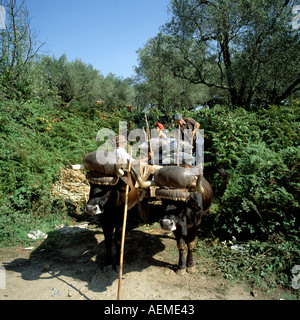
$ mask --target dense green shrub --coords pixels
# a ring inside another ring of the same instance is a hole
[[[289,106],[274,106],[254,112],[249,112],[242,108],[236,109],[229,107],[217,106],[210,110],[204,110],[186,114],[198,120],[205,131],[205,173],[213,186],[216,206],[213,227],[216,233],[229,238],[233,235],[242,239],[266,239],[274,233],[281,233],[286,236],[294,235],[298,232],[299,224],[299,171],[300,149],[298,144],[299,138],[299,102],[295,101]],[[216,168],[223,168],[228,175],[225,180],[217,173]]]
[[[84,154],[94,150],[97,146],[96,141],[97,125],[93,126],[93,121],[77,116],[58,107],[56,108],[40,103],[30,102],[23,102],[12,100],[1,100],[0,105],[0,166],[1,170],[0,179],[0,241],[1,245],[13,244],[25,240],[24,235],[34,228],[43,225],[48,231],[57,222],[66,220],[67,209],[65,205],[51,198],[50,193],[53,182],[57,179],[59,168],[67,165],[67,160],[81,162]]]

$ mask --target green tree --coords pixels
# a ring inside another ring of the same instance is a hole
[[[98,70],[94,69],[92,65],[88,65],[84,63],[79,59],[75,59],[75,61],[70,62],[68,65],[68,74],[70,78],[73,94],[74,99],[82,102],[90,104],[95,103],[98,97],[100,88],[99,82],[103,77],[99,74]]]
[[[300,76],[299,72],[300,54],[300,45],[299,32],[291,28],[292,15],[291,11],[296,2],[292,0],[259,0],[255,1],[247,0],[172,0],[171,7],[172,19],[163,27],[163,32],[172,38],[173,42],[168,51],[173,61],[172,69],[176,76],[196,84],[201,84],[219,89],[232,104],[249,106],[254,99],[265,100],[270,103],[277,103],[300,90]]]
[[[99,73],[99,72],[90,65],[86,64],[79,59],[69,62],[65,54],[64,54],[58,58],[45,56],[41,60],[41,67],[44,71],[44,74],[47,79],[49,88],[56,90],[61,99],[62,103],[69,103],[72,101],[78,101],[84,104],[91,104],[96,102],[100,91],[100,82],[103,77]]]
[[[6,11],[6,28],[0,31],[0,83],[5,94],[10,97],[27,94],[28,84],[27,78],[30,64],[43,44],[39,44],[36,33],[30,26],[30,21],[29,14],[25,5],[25,1],[19,2],[15,0],[6,0],[2,3]]]
[[[86,108],[96,104],[97,100],[102,100],[107,106],[128,105],[133,105],[135,98],[135,91],[130,79],[121,79],[112,74],[105,77],[90,64],[86,64],[78,58],[73,61],[69,61],[64,53],[60,58],[46,56],[38,57],[31,66],[31,70],[37,77],[37,82],[32,78],[32,86],[34,87],[36,95],[42,97],[46,98],[45,94],[52,94],[53,99],[59,97],[61,104],[68,104],[77,102]],[[44,89],[41,91],[38,89]]]
[[[100,94],[99,98],[100,98],[104,101],[105,105],[113,107],[123,105],[123,106],[130,105],[134,105],[135,99],[135,90],[130,79],[123,79],[118,77],[113,74],[109,74],[108,76],[100,80],[100,90],[99,94]]]
[[[170,41],[172,42],[172,38],[159,34],[155,38],[149,39],[145,47],[139,50],[139,65],[135,69],[137,76],[137,87],[138,89],[140,102],[143,102],[144,107],[149,104],[163,110],[172,112],[176,109],[185,107],[189,109],[195,108],[197,105],[202,104],[209,99],[209,91],[201,84],[194,84],[189,81],[174,76],[172,68],[172,57],[169,53]]]

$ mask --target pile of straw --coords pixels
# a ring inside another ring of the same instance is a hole
[[[82,172],[78,170],[74,170],[67,168],[60,168],[59,174],[60,178],[57,182],[53,184],[52,189],[52,195],[61,198],[70,202],[76,207],[76,214],[83,214],[84,210],[83,209],[88,199],[89,195],[89,184],[85,176]]]

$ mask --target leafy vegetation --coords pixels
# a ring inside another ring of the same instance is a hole
[[[221,275],[228,279],[235,281],[247,281],[252,288],[259,287],[266,291],[274,290],[279,286],[287,289],[287,295],[295,299],[299,298],[299,290],[289,291],[291,289],[292,269],[295,265],[299,265],[299,258],[300,254],[296,239],[291,239],[287,241],[277,235],[273,235],[268,241],[262,242],[256,240],[252,240],[247,242],[236,242],[235,238],[230,241],[224,241],[220,243],[214,242],[207,238],[199,242],[195,252],[199,258],[199,264],[205,264],[204,272],[213,276],[217,275]]]
[[[252,1],[248,0],[217,0],[211,1],[187,0],[172,0],[170,4],[171,19],[161,28],[161,32],[147,43],[146,47],[140,50],[140,64],[138,70],[148,81],[144,88],[152,88],[146,95],[153,94],[152,98],[159,106],[163,100],[170,109],[175,104],[187,107],[192,107],[191,102],[200,104],[210,104],[217,98],[228,104],[250,108],[255,104],[278,104],[292,94],[299,94],[300,80],[298,71],[300,43],[299,33],[291,28],[291,11],[297,1],[265,0]],[[177,92],[177,101],[173,102],[176,84],[180,88]],[[191,95],[198,88],[198,94]]]
[[[39,219],[45,219],[49,218],[52,222],[48,228],[52,228],[56,222],[67,217],[67,204],[59,203],[50,196],[52,185],[57,178],[59,168],[67,165],[68,160],[81,163],[84,154],[96,150],[98,146],[96,138],[98,130],[104,127],[111,127],[117,132],[119,122],[112,117],[104,121],[105,113],[100,112],[99,107],[95,104],[94,110],[87,113],[83,112],[84,107],[76,104],[68,107],[49,107],[49,105],[38,102],[27,102],[21,103],[15,100],[1,100],[0,105],[1,114],[0,119],[0,164],[1,168],[0,185],[1,198],[0,203],[0,240],[2,245],[12,244],[24,240],[25,230],[29,231],[40,223]],[[127,116],[122,117],[122,112],[128,114],[127,109],[120,108],[119,117],[123,119]]]
[[[275,232],[292,235],[298,232],[299,218],[297,212],[299,205],[299,147],[298,143],[299,109],[299,102],[295,102],[287,107],[271,106],[255,112],[250,112],[243,109],[231,109],[227,107],[217,107],[212,110],[202,112],[202,118],[198,119],[205,129],[206,137],[205,164],[207,168],[223,168],[227,173],[226,179],[221,182],[216,173],[211,177],[219,207],[219,215],[215,218],[228,236],[240,236],[254,238],[266,239]]]
[[[15,10],[16,1],[8,1],[7,29],[0,33],[0,246],[28,243],[27,233],[31,230],[41,229],[45,232],[52,230],[56,224],[69,223],[71,207],[66,203],[51,196],[52,185],[58,177],[59,168],[66,165],[68,160],[75,163],[81,162],[83,155],[98,148],[97,133],[101,128],[110,128],[117,133],[119,129],[119,120],[128,121],[128,131],[145,126],[144,111],[147,115],[152,128],[157,120],[163,123],[172,130],[172,115],[177,111],[198,121],[205,132],[205,176],[213,185],[214,201],[211,211],[204,222],[204,227],[215,239],[228,240],[234,237],[248,249],[234,252],[226,245],[215,245],[209,250],[215,265],[227,278],[260,279],[269,285],[273,283],[289,285],[291,268],[299,263],[299,164],[300,160],[299,139],[299,85],[295,76],[299,45],[299,35],[288,33],[285,26],[279,27],[287,19],[285,7],[277,14],[273,10],[269,16],[263,11],[256,17],[257,9],[254,4],[248,21],[245,16],[236,15],[248,25],[244,28],[245,34],[239,34],[226,45],[235,49],[230,69],[225,57],[226,47],[215,46],[213,56],[199,55],[209,48],[209,41],[198,42],[193,29],[182,29],[178,34],[186,37],[183,41],[174,36],[173,31],[190,25],[181,23],[181,19],[186,19],[194,1],[184,10],[183,1],[171,1],[174,18],[166,28],[165,34],[161,33],[154,39],[150,39],[144,48],[139,50],[140,64],[136,69],[137,79],[121,79],[113,75],[103,77],[97,70],[78,59],[69,62],[64,54],[60,58],[37,55],[39,45],[29,27],[28,14],[22,4],[22,10]],[[272,38],[270,29],[263,31],[262,22],[270,26],[276,22],[276,34]],[[208,27],[199,25],[198,36],[204,37]],[[225,37],[224,32],[216,25],[214,37]],[[285,53],[296,59],[278,63]],[[250,5],[249,1],[234,1],[235,10],[239,9],[239,4]],[[273,52],[267,61],[261,60],[265,53]],[[279,101],[281,96],[285,99],[282,104],[274,105],[269,102]],[[217,105],[216,100],[242,103],[221,104]],[[219,86],[228,86],[236,92],[235,99],[231,91]],[[266,10],[273,8],[270,1],[265,1]],[[187,61],[195,61],[196,72]],[[246,38],[251,30],[255,31],[252,38]],[[235,84],[230,84],[230,77],[235,79]],[[204,11],[207,15],[211,18],[212,12]],[[221,73],[228,78],[221,81]],[[274,8],[279,5],[279,1],[275,1]],[[229,1],[222,1],[225,7]],[[289,37],[281,39],[285,33]],[[249,101],[245,97],[251,93]],[[204,241],[198,250],[203,249]],[[225,12],[218,10],[217,15]],[[202,69],[204,63],[208,69]]]

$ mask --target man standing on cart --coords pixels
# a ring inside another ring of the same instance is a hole
[[[197,145],[197,132],[200,128],[200,124],[195,120],[191,118],[182,118],[182,114],[176,113],[178,114],[175,114],[173,119],[175,124],[179,125],[180,130],[181,134],[181,139],[185,141],[189,141],[193,147],[192,152],[192,154],[194,158],[194,165],[199,165],[202,161],[203,163],[202,151],[199,145]]]

